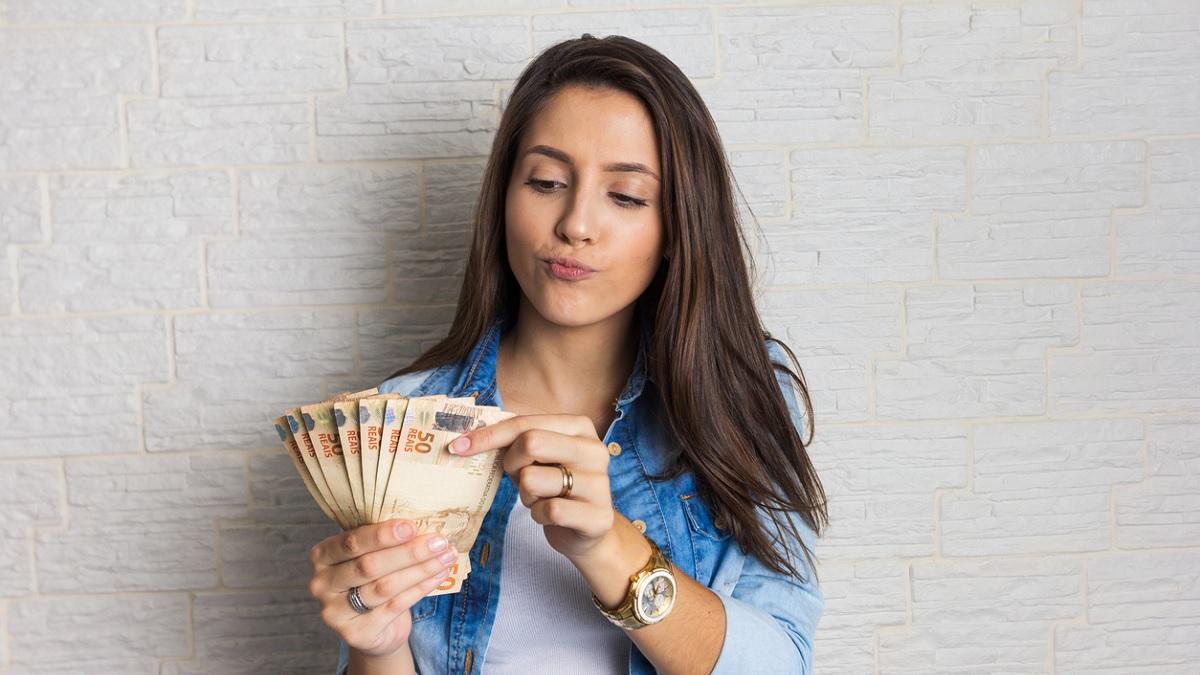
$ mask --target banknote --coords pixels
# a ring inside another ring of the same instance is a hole
[[[429,595],[458,592],[471,570],[469,555],[502,476],[501,450],[463,458],[448,453],[447,444],[462,433],[510,418],[514,414],[493,406],[477,406],[473,397],[449,398],[443,395],[407,397],[371,389],[360,392],[344,392],[325,400],[292,408],[272,422],[305,486],[324,514],[344,529],[394,519],[410,519],[419,533],[441,531],[460,554],[447,579]]]
[[[408,518],[441,532],[460,553],[459,565],[470,571],[467,555],[474,543],[502,476],[500,452],[490,452],[464,457],[449,454],[447,444],[465,432],[498,422],[514,415],[496,407],[480,406],[454,399],[436,400],[413,398],[408,403],[401,434],[401,444],[395,455],[383,497],[380,518]],[[453,573],[444,592],[457,592],[465,575],[456,578]]]
[[[343,400],[332,402],[332,413],[338,434],[338,438],[355,509],[361,517],[367,513],[362,476],[361,449],[359,421],[359,410],[360,400]]]

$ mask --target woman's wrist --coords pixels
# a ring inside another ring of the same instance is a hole
[[[365,654],[353,648],[349,648],[349,657],[347,675],[394,675],[398,674],[409,675],[415,674],[415,665],[409,645],[406,640],[403,647],[389,655],[383,656],[374,656]]]
[[[640,531],[617,511],[613,527],[608,536],[587,555],[572,560],[602,605],[611,608],[621,605],[627,595],[630,577],[645,565],[652,552],[651,544]]]

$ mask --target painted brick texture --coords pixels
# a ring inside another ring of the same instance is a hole
[[[582,33],[630,35],[663,51],[694,82],[718,123],[740,191],[738,206],[756,262],[756,294],[767,327],[797,351],[814,401],[816,438],[809,449],[829,496],[832,524],[816,548],[827,605],[815,638],[816,672],[882,675],[1200,673],[1200,21],[1195,0],[1006,0],[617,3],[607,0],[493,2],[381,0],[0,0],[0,510],[0,673],[333,673],[337,643],[307,592],[309,546],[336,531],[308,496],[266,421],[284,406],[378,383],[444,335],[453,314],[479,181],[506,97],[522,67],[545,46]]]

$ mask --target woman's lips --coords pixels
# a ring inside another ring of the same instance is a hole
[[[594,274],[594,270],[580,262],[573,259],[565,258],[553,258],[545,261],[551,274],[558,278],[566,280],[577,280],[589,277]]]

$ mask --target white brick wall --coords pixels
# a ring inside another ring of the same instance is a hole
[[[797,349],[815,400],[817,437],[811,451],[831,498],[832,526],[817,548],[828,605],[816,635],[818,673],[1198,673],[1200,665],[1200,18],[1196,0],[1066,0],[638,3],[538,0],[501,4],[439,0],[0,0],[0,510],[0,673],[332,673],[336,645],[307,592],[307,547],[336,530],[313,504],[264,421],[285,405],[375,383],[439,338],[451,318],[473,200],[502,105],[519,70],[543,47],[584,32],[627,34],[659,48],[691,77],[719,122],[755,231],[762,308],[769,327]]]

